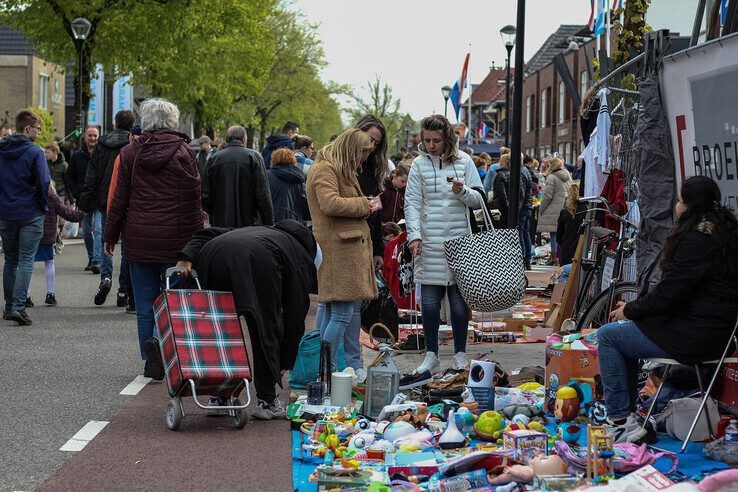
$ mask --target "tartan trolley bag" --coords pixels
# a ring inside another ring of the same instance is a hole
[[[196,405],[205,410],[228,411],[238,428],[243,428],[248,422],[249,417],[244,410],[249,404],[251,399],[249,385],[251,378],[251,369],[244,338],[232,293],[219,291],[202,290],[195,270],[190,274],[197,284],[198,289],[170,289],[169,282],[171,274],[184,271],[182,267],[173,267],[166,270],[166,288],[154,303],[154,310],[157,332],[169,395],[173,398],[167,406],[166,421],[169,429],[177,430],[184,415],[182,397],[192,396]],[[198,394],[217,396],[228,401],[227,405],[203,405],[198,399]],[[242,404],[238,396],[243,389],[246,394],[246,403]]]

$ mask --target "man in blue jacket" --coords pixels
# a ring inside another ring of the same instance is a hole
[[[297,123],[289,120],[283,127],[282,130],[281,135],[273,135],[267,138],[267,143],[262,152],[265,167],[269,170],[271,161],[271,153],[278,148],[288,148],[292,150],[294,149],[294,142],[292,138],[294,135],[299,133],[299,127]]]
[[[2,319],[14,321],[20,325],[31,325],[32,323],[25,311],[25,303],[33,269],[34,258],[42,236],[50,178],[48,167],[43,149],[33,143],[39,136],[41,129],[41,119],[30,110],[21,110],[15,118],[16,135],[8,136],[0,142],[0,233],[2,237],[4,252],[3,287],[5,305]]]

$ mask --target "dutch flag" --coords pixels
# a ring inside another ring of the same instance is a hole
[[[477,129],[477,137],[480,139],[486,139],[489,132],[489,128],[487,124],[485,122],[481,121],[480,122]]]
[[[463,92],[467,82],[467,73],[470,55],[468,52],[463,65],[461,76],[456,82],[453,87],[451,94],[449,98],[454,109],[457,121],[459,121],[459,114],[461,106]]]

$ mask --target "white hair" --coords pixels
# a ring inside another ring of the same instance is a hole
[[[141,119],[141,126],[143,131],[168,130],[177,130],[179,127],[179,121],[180,113],[176,105],[162,98],[149,98],[142,102],[140,107]]]

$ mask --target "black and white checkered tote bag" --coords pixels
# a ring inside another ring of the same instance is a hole
[[[526,282],[519,233],[517,229],[494,229],[487,208],[482,207],[486,231],[449,240],[444,243],[445,255],[450,269],[453,273],[461,295],[471,309],[484,312],[492,312],[510,308],[523,298]]]

